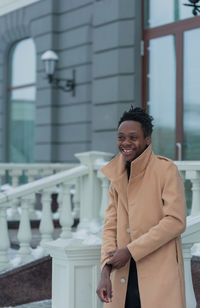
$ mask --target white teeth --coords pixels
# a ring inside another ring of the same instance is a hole
[[[123,152],[128,153],[132,152],[130,151],[132,150],[127,150],[123,149]]]

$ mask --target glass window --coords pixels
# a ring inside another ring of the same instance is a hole
[[[184,160],[199,160],[200,148],[200,101],[199,96],[200,74],[200,61],[199,63],[200,45],[199,37],[200,35],[200,28],[184,32],[184,97],[183,101],[184,107]]]
[[[163,155],[173,159],[175,158],[175,149],[174,151],[175,138],[176,96],[176,68],[175,45],[174,35],[170,35],[164,37],[153,39],[149,41],[149,46],[148,50],[149,54],[149,62],[148,85],[149,98],[147,103],[149,112],[154,118],[156,125],[155,125],[152,137],[152,146],[155,153],[159,155]]]
[[[157,0],[144,0],[144,10],[145,28],[150,28],[159,26],[173,22],[179,20],[193,17],[192,10],[192,8],[184,5],[186,3],[190,3],[186,1],[188,0],[169,0],[165,1]]]
[[[8,125],[9,129],[8,134],[8,162],[18,162],[25,163],[34,161],[34,138],[35,116],[35,105],[36,89],[35,85],[36,79],[36,56],[34,43],[32,39],[25,39],[15,44],[10,51],[9,57],[10,75],[10,79],[8,91],[9,91],[8,114]]]

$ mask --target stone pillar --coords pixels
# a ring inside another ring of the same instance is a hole
[[[192,183],[192,202],[191,215],[194,216],[200,214],[200,171],[192,170],[190,171],[186,171],[186,179],[189,179]]]
[[[101,182],[97,175],[97,171],[94,165],[99,161],[108,161],[113,155],[109,153],[94,151],[89,152],[81,153],[74,155],[80,160],[80,164],[88,166],[89,171],[87,175],[81,177],[80,190],[80,218],[79,229],[88,229],[89,225],[92,221],[100,224],[101,220],[100,217],[101,199],[102,191]]]
[[[185,277],[186,291],[186,307],[189,308],[196,308],[196,301],[193,287],[191,269],[191,256],[192,258],[191,252],[191,248],[193,244],[199,241],[200,227],[200,215],[199,215],[195,217],[189,216],[187,218],[187,226],[186,230],[182,235],[183,252],[184,264]]]
[[[46,248],[49,252],[53,259],[52,262],[53,269],[52,270],[52,308],[78,308],[82,307],[93,308],[101,308],[102,304],[95,293],[100,276],[100,245],[93,246],[85,245],[81,245],[82,241],[77,239],[69,239],[67,240],[59,239],[50,243],[46,244]]]

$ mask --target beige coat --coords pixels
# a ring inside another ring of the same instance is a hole
[[[102,259],[101,266],[103,267],[109,258],[106,252],[119,248],[123,248],[127,246],[133,257],[136,262],[141,303],[141,308],[185,308],[184,274],[180,234],[185,230],[186,216],[186,210],[184,192],[182,181],[175,165],[172,161],[166,158],[154,155],[150,145],[138,158],[131,163],[131,175],[128,183],[127,174],[123,158],[121,154],[117,155],[111,162],[101,170],[111,180],[110,191],[110,201],[105,216],[105,220],[103,232],[102,253]],[[113,298],[112,302],[104,305],[105,308],[124,308],[129,270],[129,263],[120,269],[112,271],[111,275],[113,294]]]

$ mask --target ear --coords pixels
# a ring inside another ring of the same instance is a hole
[[[151,144],[151,136],[147,136],[146,139],[146,144],[149,145]]]

